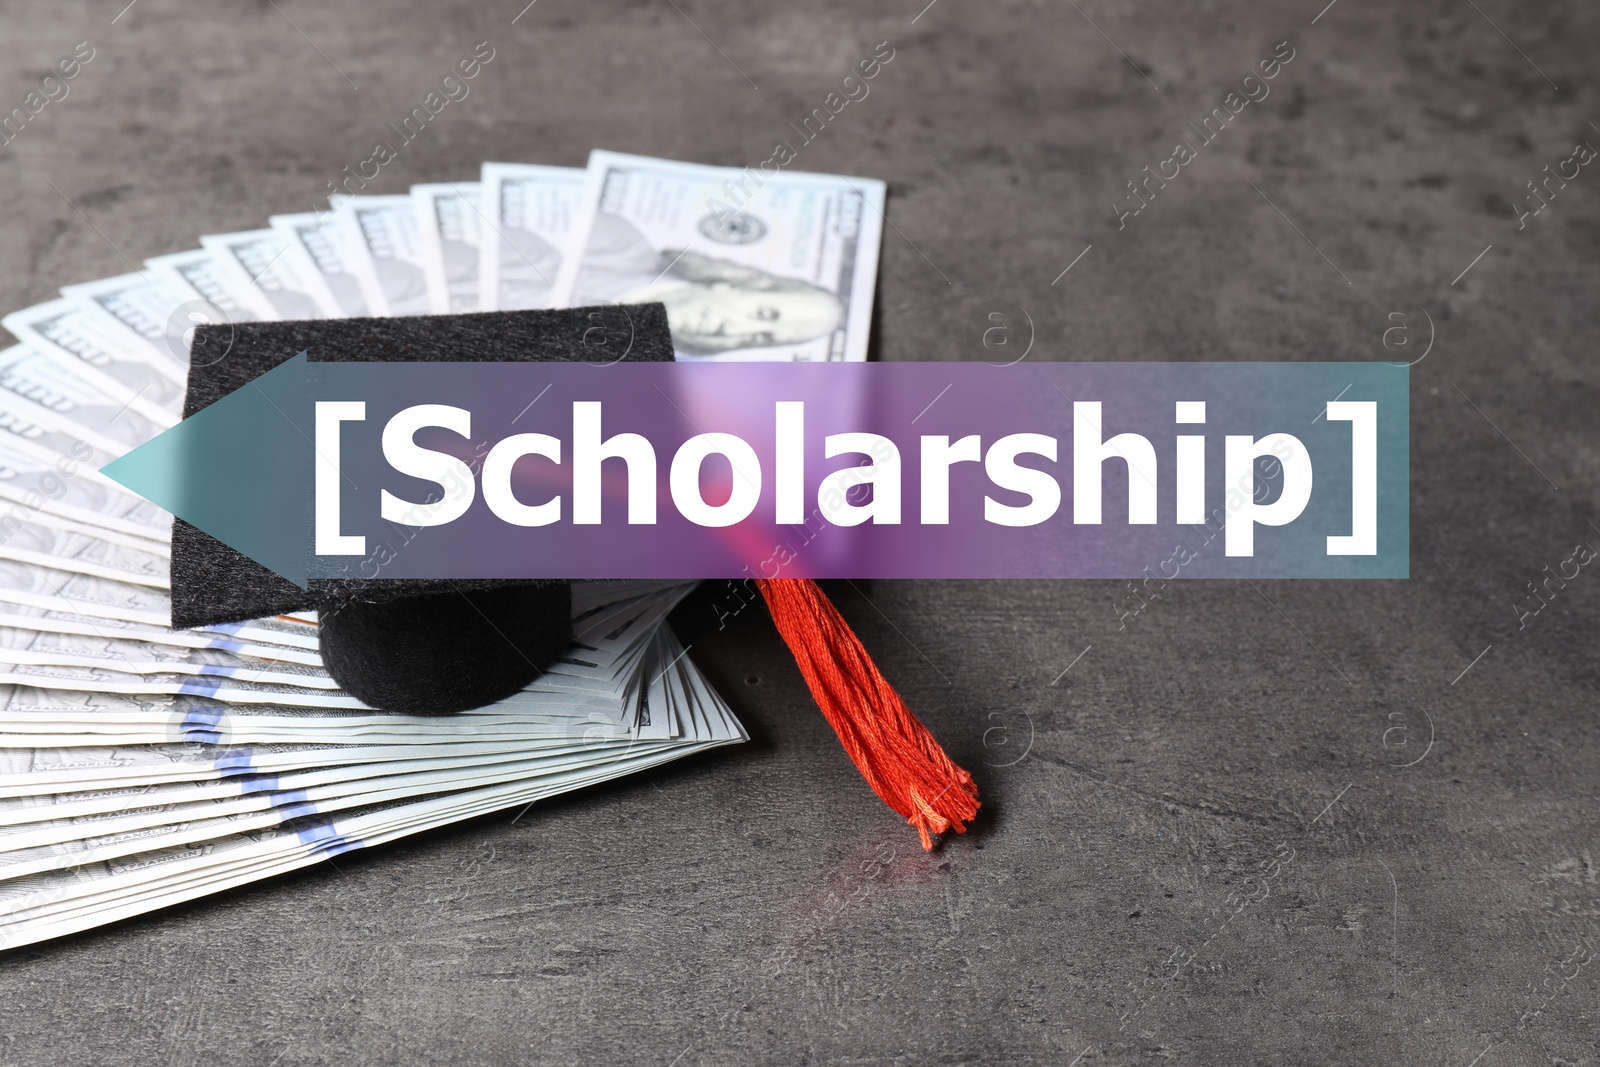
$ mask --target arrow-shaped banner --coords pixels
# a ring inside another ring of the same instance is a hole
[[[302,353],[104,468],[106,475],[301,586],[310,578],[1115,577],[1406,577],[1408,573],[1408,369],[1382,363],[928,363],[850,364],[309,362]]]

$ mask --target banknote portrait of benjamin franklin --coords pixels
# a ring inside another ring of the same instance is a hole
[[[826,335],[841,326],[844,306],[835,294],[799,279],[780,277],[754,267],[694,252],[655,249],[635,226],[613,214],[597,214],[574,289],[573,305],[603,302],[635,303],[657,301],[665,304],[675,345],[683,354],[708,356],[735,350],[798,344]]]

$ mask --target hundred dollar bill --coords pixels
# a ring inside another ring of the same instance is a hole
[[[94,484],[121,492],[126,492],[116,482],[101,474],[99,468],[115,457],[91,445],[76,435],[33,422],[16,409],[22,406],[11,396],[0,392],[0,448],[0,452],[8,453],[14,458],[26,457],[30,461],[44,467],[55,467],[63,478],[81,478]]]
[[[33,660],[0,664],[0,678],[13,687],[0,705],[8,745],[33,747],[120,744],[158,744],[185,741],[225,744],[349,742],[399,744],[500,740],[534,737],[603,739],[636,736],[637,709],[624,709],[617,694],[571,694],[534,684],[511,699],[449,717],[376,713],[334,689],[312,694],[301,685],[262,680],[270,673],[200,665],[110,662],[94,667],[84,654],[54,656],[31,652],[0,652],[0,661]],[[677,714],[673,707],[651,703],[647,692],[640,706],[650,706],[650,716]],[[659,655],[647,683],[655,684],[666,670]],[[677,737],[683,725],[672,722],[662,736]]]
[[[0,540],[0,560],[166,590],[168,586],[168,559],[145,547],[117,543],[100,535],[99,531],[81,532],[46,524],[39,515],[28,518],[13,518],[8,524],[9,535]]]
[[[0,628],[8,627],[48,634],[72,635],[109,640],[122,639],[150,645],[192,650],[218,650],[248,659],[293,663],[323,669],[322,660],[316,652],[279,645],[258,643],[203,631],[174,630],[117,620],[88,618],[71,613],[54,612],[0,602]]]
[[[198,813],[186,820],[128,830],[119,830],[84,827],[81,831],[95,836],[58,843],[0,851],[0,879],[20,881],[54,872],[80,870],[93,864],[122,862],[127,858],[136,859],[165,847],[191,847],[231,834],[246,834],[275,828],[286,820],[277,810],[267,809],[198,817]],[[293,815],[305,814],[294,810]]]
[[[87,315],[98,320],[108,336],[115,338],[121,348],[138,354],[177,384],[182,385],[187,382],[188,350],[181,340],[183,329],[174,330],[174,316],[182,320],[185,297],[152,272],[143,272],[61,287],[62,296],[84,308]]]
[[[65,368],[24,345],[15,345],[0,351],[0,405],[17,418],[80,441],[114,458],[157,435],[161,428],[68,372]]]
[[[101,539],[165,559],[170,557],[168,542],[171,518],[156,506],[93,476],[97,473],[86,465],[96,453],[86,449],[77,455],[56,457],[31,455],[7,446],[38,446],[14,435],[0,435],[0,544],[12,543],[30,523],[75,532],[93,539]]]
[[[416,213],[409,195],[357,196],[340,199],[334,216],[340,226],[350,267],[359,282],[369,313],[379,316],[400,316],[428,314],[429,306]]]
[[[493,162],[482,165],[480,187],[486,232],[482,241],[479,274],[479,310],[541,309],[554,306],[554,287],[572,232],[584,185],[583,169]]]
[[[417,220],[422,262],[430,312],[437,314],[471,312],[479,309],[478,283],[481,241],[485,230],[478,182],[416,185],[411,189]]]
[[[230,649],[208,646],[196,647],[165,642],[146,642],[132,635],[95,626],[13,626],[0,613],[0,664],[18,666],[71,667],[140,675],[184,675],[324,690],[336,690],[337,685],[319,664],[300,664],[277,658],[271,663],[244,658]]]
[[[216,257],[204,248],[194,248],[188,251],[176,251],[165,256],[154,256],[143,263],[151,273],[163,279],[186,301],[202,301],[219,314],[209,315],[202,309],[190,309],[201,317],[187,317],[178,336],[180,346],[186,348],[190,332],[198,323],[229,322],[254,322],[256,315],[252,306],[238,302],[216,266]]]
[[[665,303],[678,358],[816,362],[866,359],[886,188],[879,180],[794,172],[711,167],[598,151],[591,154],[570,256],[563,263],[555,288],[558,307],[655,301]]]
[[[410,761],[428,761],[442,764],[515,758],[544,744],[525,734],[508,739],[482,741],[458,738],[415,744],[374,744],[362,741],[232,745],[194,742],[131,745],[120,747],[89,745],[54,748],[0,748],[0,812],[7,824],[32,821],[25,811],[20,814],[9,805],[43,795],[58,796],[58,803],[82,805],[90,812],[114,811],[129,806],[117,794],[185,783],[214,783],[221,796],[259,789],[277,789],[296,774],[316,769],[336,777],[387,773],[383,766]],[[566,743],[564,738],[554,738],[548,744]]]
[[[116,663],[100,667],[78,662],[76,657],[49,657],[55,662],[21,663],[13,661],[48,657],[14,655],[0,648],[0,682],[10,685],[141,698],[188,696],[234,704],[279,706],[293,708],[364,710],[365,704],[337,690],[309,690],[299,685],[251,680],[263,673],[194,666]],[[5,733],[40,732],[45,724],[55,733],[108,733],[127,740],[132,732],[128,723],[89,723],[46,718],[38,713],[16,718],[17,708],[0,709],[0,723],[24,725],[4,725]],[[162,743],[186,738],[162,730],[142,737],[141,743]],[[282,740],[308,740],[313,738],[298,736]]]
[[[0,881],[19,878],[142,854],[167,846],[203,842],[232,834],[272,829],[288,821],[364,805],[410,800],[420,794],[438,794],[438,783],[417,782],[415,776],[409,782],[378,788],[329,787],[305,791],[303,796],[274,803],[271,797],[254,796],[185,806],[186,811],[146,812],[124,819],[97,817],[0,831]],[[495,782],[483,782],[468,774],[462,788]]]
[[[71,825],[93,821],[88,832],[120,831],[184,820],[208,804],[214,814],[259,810],[287,803],[298,791],[344,785],[349,793],[371,788],[369,781],[395,775],[452,769],[457,760],[425,759],[295,770],[287,775],[254,775],[223,779],[141,784],[107,789],[0,798],[0,828],[20,828],[27,838],[8,833],[4,842],[17,848],[77,839],[85,834]],[[483,758],[482,766],[524,759],[522,753]]]
[[[0,389],[0,439],[0,450],[28,456],[43,467],[56,467],[64,478],[78,478],[118,493],[127,493],[124,487],[101,473],[101,468],[122,454],[122,448],[112,441],[110,450],[87,440],[92,436],[104,441],[104,435],[84,434],[69,422],[16,394]]]
[[[71,795],[87,803],[101,797],[113,809],[122,806],[116,799],[118,793],[177,782],[222,781],[237,776],[264,775],[301,766],[330,766],[344,763],[348,751],[351,763],[362,759],[366,749],[358,745],[259,746],[229,747],[201,744],[168,744],[123,746],[79,746],[67,748],[6,747],[0,750],[0,796],[6,803],[49,794]]]
[[[21,504],[25,509],[57,513],[86,523],[166,541],[170,527],[170,516],[156,506],[128,492],[99,469],[121,454],[98,448],[66,424],[49,417],[39,423],[32,418],[42,410],[13,393],[0,389],[0,460],[8,471],[0,480],[0,495]]]
[[[69,817],[46,811],[42,819],[0,827],[0,880],[143,851],[179,840],[203,840],[216,836],[214,818],[250,819],[256,827],[275,826],[288,820],[355,807],[515,782],[526,782],[615,760],[629,752],[628,744],[583,745],[570,743],[490,761],[415,761],[342,770],[354,773],[320,772],[284,776],[269,790],[255,789],[217,796],[215,785],[191,783],[140,796],[137,808]],[[247,828],[236,824],[230,833]]]
[[[154,628],[166,628],[170,619],[170,603],[165,589],[0,559],[0,604],[9,605],[8,610],[24,609],[43,613],[46,617],[83,620],[100,624],[107,621]],[[217,635],[221,638],[275,645],[307,651],[318,649],[316,627],[290,617],[279,617],[243,623],[220,624],[182,633]]]
[[[393,746],[502,741],[528,741],[532,738],[594,741],[634,737],[630,728],[613,722],[617,702],[529,691],[544,703],[532,707],[525,702],[448,716],[404,715],[376,712],[338,693],[324,697],[302,691],[200,679],[190,684],[97,675],[75,667],[6,666],[0,713],[7,745],[17,748],[60,748],[114,745],[155,745],[190,742],[229,746],[275,744],[361,744]],[[673,708],[661,707],[651,713],[672,714]]]
[[[323,750],[301,747],[308,759],[282,771],[231,771],[177,780],[138,780],[135,768],[145,761],[119,761],[118,769],[130,771],[130,783],[109,788],[93,783],[68,783],[88,788],[39,787],[42,791],[26,795],[0,795],[0,827],[18,827],[95,817],[127,827],[165,822],[200,803],[226,803],[241,798],[277,803],[303,790],[345,786],[346,794],[367,790],[374,778],[393,783],[398,775],[450,773],[461,768],[495,768],[561,750],[577,751],[570,739],[558,738],[474,745],[390,746],[328,746]],[[149,746],[175,762],[202,764],[201,756],[226,751],[192,745],[192,750],[174,750],[172,746]],[[326,762],[348,753],[352,762]],[[6,755],[0,755],[0,768],[11,766]],[[134,817],[147,811],[156,815],[148,820]],[[74,754],[109,750],[73,749]],[[20,762],[29,758],[11,751]],[[254,750],[245,751],[247,761]]]
[[[290,246],[282,234],[270,228],[244,232],[201,236],[199,240],[204,248],[212,253],[219,276],[237,301],[250,307],[260,319],[294,320],[323,318],[323,313],[309,292],[310,284],[305,271],[285,255]]]
[[[334,318],[367,316],[369,312],[359,281],[349,266],[349,254],[344,245],[342,233],[332,213],[309,212],[297,214],[271,216],[270,226],[283,237],[289,247],[284,255],[295,264],[306,283],[307,291],[325,316]]]
[[[72,301],[60,299],[4,315],[0,323],[27,346],[56,362],[68,372],[162,429],[176,424],[181,413],[185,385],[170,378],[137,353],[122,348],[116,338]]]

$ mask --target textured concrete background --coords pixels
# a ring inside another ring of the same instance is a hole
[[[76,40],[98,51],[73,88],[0,153],[0,306],[21,307],[149,256],[311,205],[480,40],[497,49],[485,73],[385,170],[374,191],[471,176],[484,158],[581,165],[591,145],[724,164],[757,163],[880,40],[896,58],[795,165],[889,179],[877,357],[982,359],[972,324],[993,309],[1024,309],[1041,359],[1417,359],[1413,377],[1413,579],[1399,583],[1186,583],[1117,629],[1115,583],[886,583],[835,592],[888,674],[983,786],[986,808],[974,831],[931,854],[858,781],[767,623],[752,610],[718,630],[712,590],[677,615],[695,658],[737,707],[755,742],[511,818],[499,816],[225,897],[0,958],[3,1063],[859,1063],[1600,1064],[1600,887],[1595,706],[1600,574],[1586,568],[1519,632],[1525,584],[1600,537],[1596,300],[1600,172],[1588,167],[1519,233],[1524,184],[1600,135],[1594,5],[1485,0],[1230,2],[959,0],[746,5],[723,0],[537,1],[366,4],[0,3],[0,110],[9,110]],[[1119,233],[1110,203],[1284,39],[1297,53],[1270,90]]]

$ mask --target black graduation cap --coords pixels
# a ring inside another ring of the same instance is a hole
[[[570,582],[540,580],[312,579],[305,591],[183,520],[174,520],[171,559],[172,625],[181,629],[313,609],[319,612],[321,655],[330,674],[347,691],[375,710],[446,714],[492,703],[525,687],[566,649],[570,636]],[[184,415],[188,417],[300,353],[318,361],[594,361],[598,353],[589,343],[597,317],[631,331],[623,360],[668,362],[675,354],[663,304],[411,317],[219,324],[198,327],[194,336]],[[962,831],[979,808],[976,785],[969,774],[953,763],[873,663],[862,644],[814,581],[803,579],[760,579],[755,582],[825,717],[873,790],[917,829],[926,848],[944,830]],[[606,349],[602,362],[619,362],[618,352]]]
[[[521,690],[564,651],[570,640],[570,582],[546,580],[312,579],[306,591],[179,518],[174,522],[171,546],[172,626],[181,629],[306,610],[318,611],[321,653],[326,668],[341,687],[376,710],[445,714],[482,706]],[[675,358],[664,307],[660,303],[616,307],[401,317],[217,324],[198,327],[192,344],[185,419],[303,351],[310,361],[595,361],[595,322],[626,324],[629,340],[620,360],[668,362]],[[603,362],[618,362],[620,353],[607,349]]]

